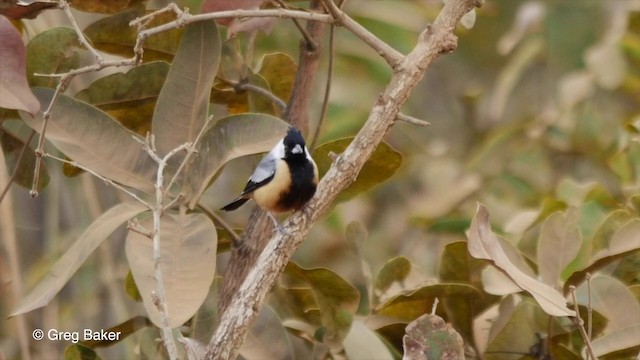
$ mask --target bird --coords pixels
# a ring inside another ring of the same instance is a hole
[[[237,198],[219,210],[226,211],[234,211],[252,198],[261,209],[266,210],[276,229],[281,229],[273,214],[284,213],[300,209],[312,198],[315,193],[319,178],[317,165],[311,156],[306,146],[305,141],[300,131],[295,126],[290,126],[286,134],[260,162],[249,179],[244,189]]]

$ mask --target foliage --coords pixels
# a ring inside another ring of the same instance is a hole
[[[353,185],[340,195],[327,219],[316,227],[282,275],[240,353],[245,358],[308,358],[395,359],[432,348],[430,324],[452,336],[455,351],[463,350],[467,358],[502,359],[526,358],[583,359],[587,341],[580,333],[573,315],[585,320],[594,354],[603,359],[633,359],[640,351],[640,149],[638,145],[640,84],[640,17],[624,2],[596,2],[487,0],[472,29],[459,29],[459,49],[432,65],[423,84],[402,111],[432,122],[427,129],[399,121],[373,155]],[[138,348],[141,359],[167,355],[156,340],[162,320],[154,299],[156,284],[152,245],[147,232],[154,227],[150,209],[141,202],[153,203],[158,164],[141,145],[152,131],[156,152],[162,157],[185,143],[194,143],[195,153],[181,152],[170,159],[165,175],[166,196],[160,231],[162,268],[174,335],[195,352],[210,339],[217,317],[218,277],[231,236],[208,214],[239,191],[256,159],[248,156],[268,151],[287,129],[276,101],[240,86],[255,85],[287,102],[295,87],[299,33],[293,24],[282,19],[271,23],[219,21],[201,22],[153,35],[145,43],[142,64],[116,72],[96,72],[89,83],[81,78],[56,98],[57,78],[33,75],[62,73],[88,65],[91,56],[68,23],[21,33],[9,20],[0,15],[0,140],[8,171],[16,174],[15,184],[30,189],[36,157],[29,133],[43,131],[43,112],[56,97],[46,131],[46,152],[67,161],[65,175],[73,165],[92,173],[76,178],[62,177],[59,163],[48,160],[37,184],[45,198],[26,206],[26,192],[13,186],[22,266],[28,290],[22,299],[0,302],[3,316],[26,316],[34,328],[103,329],[127,334],[115,342],[29,342],[36,355],[54,347],[58,358],[128,358]],[[319,130],[322,144],[311,150],[323,174],[361,126],[391,70],[352,34],[337,29],[334,75],[327,122]],[[352,1],[345,11],[399,51],[407,52],[440,8],[417,1]],[[133,56],[138,31],[128,22],[156,10],[139,1],[95,2],[74,1],[75,10],[103,14],[82,28],[93,47],[118,59]],[[35,17],[46,5],[0,8],[0,14],[14,18]],[[6,357],[19,359],[11,327],[1,327],[0,336]],[[214,10],[257,7],[261,1],[244,4],[204,1],[204,7],[223,6]],[[175,20],[173,13],[157,16],[148,27]],[[246,222],[246,212],[228,218],[237,228]],[[38,316],[44,313],[60,319],[53,326]],[[106,180],[108,187],[92,182],[92,174]],[[125,199],[119,186],[136,196]],[[201,2],[189,1],[194,13]],[[285,2],[304,8],[308,2]],[[319,114],[319,100],[310,109]]]

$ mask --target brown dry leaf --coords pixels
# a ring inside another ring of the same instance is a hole
[[[2,61],[0,61],[0,107],[8,109],[23,110],[35,115],[40,109],[40,104],[38,100],[31,91],[28,84],[26,74],[26,64],[25,47],[20,34],[7,18],[0,16],[0,54],[2,54]]]
[[[13,19],[17,20],[25,18],[30,19],[34,19],[44,10],[58,7],[58,3],[51,1],[36,1],[28,4],[24,4],[20,1],[2,0],[4,1],[0,1],[0,14]]]
[[[468,239],[468,249],[471,255],[476,258],[493,261],[495,265],[507,274],[511,280],[515,282],[518,286],[533,296],[547,314],[554,316],[575,316],[575,312],[567,308],[566,304],[566,300],[562,294],[551,287],[531,277],[523,272],[511,262],[500,245],[497,236],[492,232],[489,217],[489,212],[482,204],[478,204],[478,208],[476,214],[473,219],[467,235]]]

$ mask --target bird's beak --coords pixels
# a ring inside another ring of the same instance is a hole
[[[294,148],[290,151],[294,154],[302,154],[303,152],[303,151],[302,147],[298,144],[296,144]]]

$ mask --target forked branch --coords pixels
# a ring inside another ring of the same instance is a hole
[[[315,196],[304,209],[293,214],[283,225],[285,231],[279,232],[271,239],[235,295],[228,308],[222,315],[219,325],[207,348],[205,359],[232,359],[236,357],[239,347],[243,342],[251,325],[256,318],[270,290],[296,249],[308,233],[311,227],[329,207],[339,193],[351,184],[383,137],[396,120],[400,110],[432,61],[441,54],[450,52],[457,46],[457,40],[453,32],[457,24],[464,14],[481,5],[481,0],[452,0],[447,3],[433,25],[429,26],[421,35],[419,42],[412,52],[406,56],[395,70],[388,86],[373,107],[367,121],[352,142],[343,153],[336,158],[328,172],[320,182]]]

